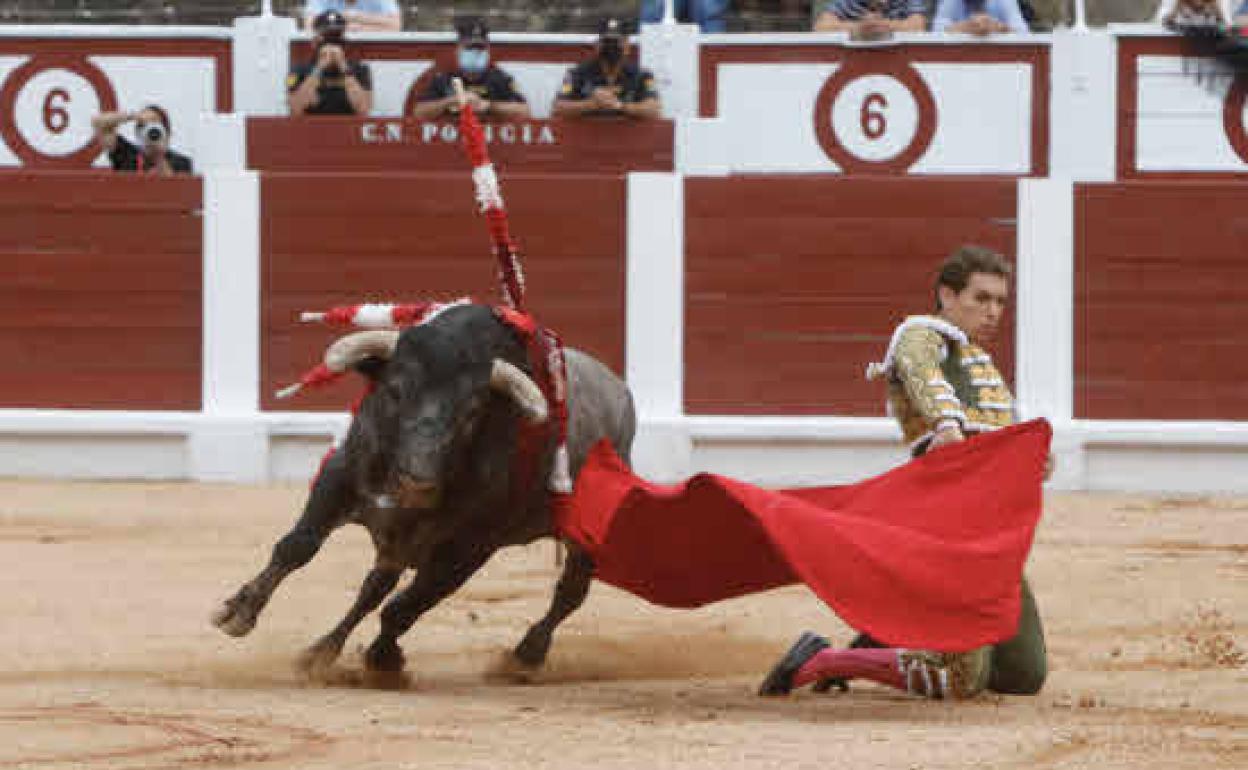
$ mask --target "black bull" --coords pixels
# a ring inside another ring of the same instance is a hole
[[[395,673],[405,664],[398,640],[420,616],[464,584],[500,547],[525,543],[554,534],[547,482],[556,447],[553,436],[540,450],[536,472],[515,484],[512,478],[513,456],[521,421],[539,422],[548,419],[549,406],[529,376],[530,366],[522,341],[486,306],[469,305],[450,309],[428,322],[401,332],[364,332],[343,339],[326,354],[372,378],[376,387],[363,401],[343,445],[326,462],[294,527],[274,546],[269,564],[214,613],[213,622],[230,636],[247,635],[282,579],[310,561],[333,530],[351,521],[369,529],[377,556],[346,616],[299,658],[306,670],[320,670],[336,660],[352,630],[392,592],[406,568],[416,571],[409,585],[388,601],[380,614],[380,632],[364,654],[367,669]],[[606,437],[627,461],[635,430],[634,407],[626,385],[607,368],[587,354],[567,349],[568,452],[573,479],[594,442]],[[530,628],[512,654],[527,668],[544,662],[555,627],[584,602],[592,575],[593,563],[571,543],[548,613]]]

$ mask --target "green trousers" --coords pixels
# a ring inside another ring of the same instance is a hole
[[[1047,654],[1044,633],[1036,602],[1026,577],[1022,581],[1022,599],[1018,631],[1014,636],[992,647],[986,689],[997,693],[1015,695],[1035,695],[1041,690],[1047,675]]]

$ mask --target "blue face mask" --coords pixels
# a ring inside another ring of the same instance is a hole
[[[486,49],[468,48],[461,48],[458,52],[458,62],[460,69],[466,73],[475,75],[483,72],[489,67],[489,51]]]

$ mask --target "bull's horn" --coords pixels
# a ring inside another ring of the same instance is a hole
[[[324,361],[327,368],[333,371],[344,372],[353,367],[365,358],[371,357],[387,360],[391,357],[398,343],[399,332],[392,330],[369,330],[346,335],[334,342],[325,352]]]
[[[519,368],[501,359],[494,359],[490,379],[491,388],[511,398],[521,410],[530,422],[539,423],[546,421],[548,414],[548,406],[546,400],[538,386]]]

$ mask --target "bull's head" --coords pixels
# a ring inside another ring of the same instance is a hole
[[[362,403],[348,446],[362,482],[370,494],[390,496],[401,508],[425,509],[439,507],[445,488],[464,467],[467,455],[489,417],[490,405],[499,395],[512,404],[524,419],[538,424],[548,418],[548,405],[539,387],[516,365],[497,357],[476,361],[440,341],[423,345],[414,343],[399,356],[395,355],[401,335],[393,331],[366,331],[342,337],[326,351],[326,366],[342,372],[351,367],[371,378],[376,383],[372,394]]]

